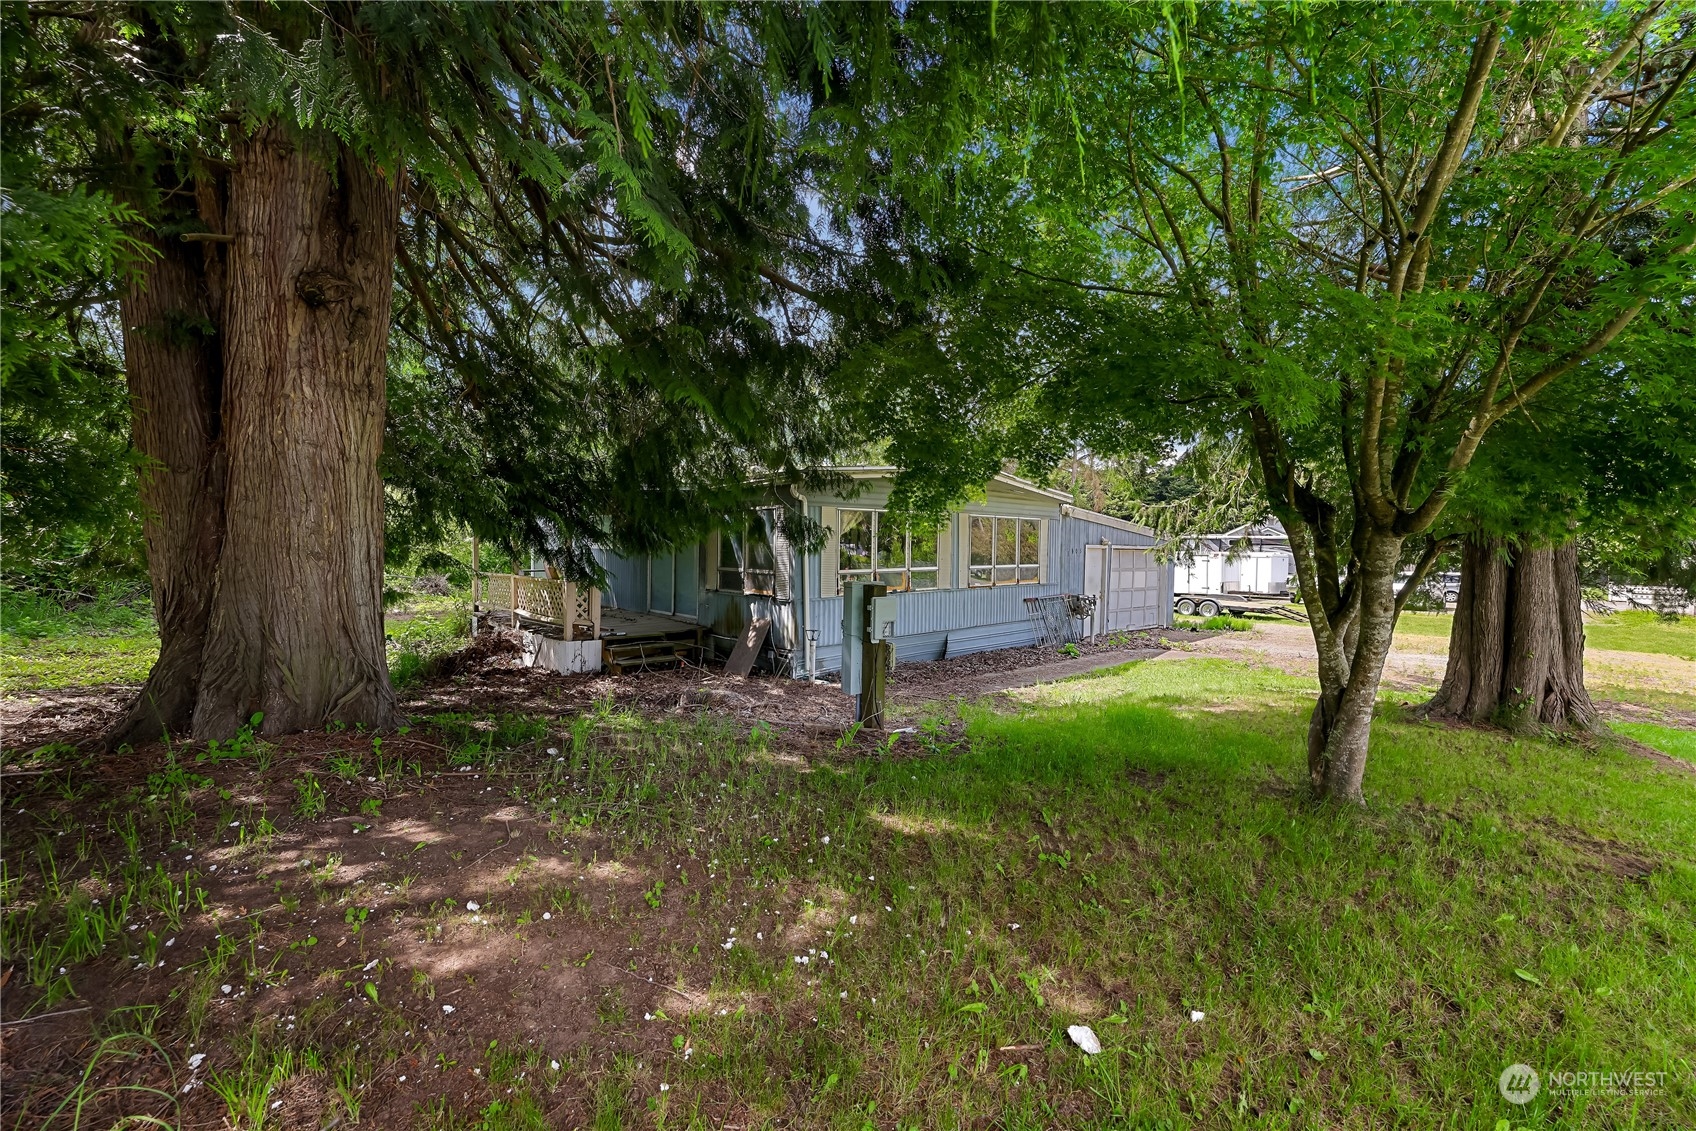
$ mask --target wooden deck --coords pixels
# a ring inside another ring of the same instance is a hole
[[[602,661],[613,673],[702,662],[704,627],[693,621],[646,611],[602,607],[600,591],[556,579],[532,578],[520,575],[480,574],[473,592],[478,614],[506,618],[511,626],[556,639],[600,642]]]
[[[647,670],[690,662],[701,663],[703,627],[696,622],[656,613],[602,607],[601,612],[601,635],[605,665],[615,674],[630,670]]]
[[[602,607],[601,612],[601,639],[606,640],[614,638],[639,639],[681,638],[695,639],[701,628],[696,622],[650,612]]]

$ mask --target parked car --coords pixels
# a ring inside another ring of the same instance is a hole
[[[1452,606],[1458,602],[1460,590],[1460,574],[1456,572],[1429,573],[1420,585],[1419,593],[1427,607],[1440,603],[1445,607]],[[1398,590],[1411,576],[1411,570],[1398,576],[1397,583]]]

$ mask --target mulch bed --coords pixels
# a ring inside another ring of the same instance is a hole
[[[1127,658],[1150,651],[1166,650],[1174,645],[1205,639],[1216,634],[1169,629],[1157,629],[1113,634],[1095,641],[1078,642],[1066,653],[1055,647],[1025,647],[975,653],[931,662],[898,663],[890,676],[890,695],[907,702],[976,695],[997,682],[992,676],[1029,669],[1052,667],[1070,660],[1098,657],[1105,661],[1125,653]]]
[[[839,736],[853,722],[853,702],[835,682],[821,683],[757,674],[744,679],[724,676],[718,669],[693,666],[620,675],[568,675],[523,667],[516,638],[503,632],[483,633],[467,647],[437,659],[424,674],[423,683],[398,694],[401,713],[413,717],[442,713],[576,715],[606,704],[652,716],[710,713],[750,726],[757,721],[775,727]],[[117,718],[138,688],[126,685],[35,692],[19,698],[0,699],[0,746],[13,753],[51,743],[90,744]],[[1073,657],[1053,647],[1027,647],[977,653],[930,662],[898,663],[890,675],[891,699],[906,704],[980,694],[992,674],[1053,665]],[[1078,658],[1166,646],[1213,635],[1177,630],[1130,632],[1072,646]]]

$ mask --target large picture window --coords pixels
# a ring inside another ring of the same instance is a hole
[[[719,535],[718,589],[736,592],[771,594],[775,591],[776,577],[775,559],[764,519],[755,518],[740,533],[727,531]]]
[[[896,591],[936,589],[939,581],[938,559],[939,531],[936,525],[910,526],[889,519],[881,510],[841,510],[838,540],[837,596],[842,593],[846,582],[856,580],[881,583]]]
[[[971,516],[969,532],[970,554],[968,565],[968,584],[973,587],[1029,583],[1040,581],[1040,520],[987,516]]]

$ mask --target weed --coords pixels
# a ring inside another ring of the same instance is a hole
[[[326,811],[327,803],[325,792],[315,776],[307,773],[295,779],[293,783],[296,795],[294,813],[303,820],[314,820],[323,816]]]
[[[207,1086],[225,1102],[230,1126],[241,1131],[257,1131],[264,1126],[269,1112],[271,1095],[276,1088],[294,1074],[294,1053],[286,1047],[267,1052],[261,1045],[258,1032],[250,1032],[248,1049],[239,1068],[228,1072],[212,1072]]]
[[[359,754],[353,751],[339,751],[330,755],[325,762],[329,772],[349,782],[359,777],[363,769],[363,761]]]
[[[331,1078],[334,1090],[350,1122],[357,1123],[364,1090],[368,1077],[356,1054],[349,1053],[340,1060]]]
[[[256,731],[263,721],[263,712],[255,712],[246,723],[239,729],[234,737],[221,744],[217,739],[210,740],[206,750],[196,756],[196,763],[216,763],[244,759],[253,754],[261,754],[256,767],[262,771],[269,768],[271,753],[270,745],[257,738]]]
[[[148,1032],[120,1031],[106,1037],[97,1043],[79,1079],[40,1125],[46,1127],[58,1126],[60,1116],[67,1116],[72,1130],[82,1127],[84,1111],[108,1096],[144,1097],[149,1106],[161,1106],[180,1116],[175,1069],[167,1049]],[[152,1073],[156,1062],[171,1079],[171,1087],[163,1088],[135,1083],[122,1083],[93,1086],[96,1078],[140,1079]],[[152,1114],[139,1114],[126,1117],[123,1127],[158,1127],[166,1130],[181,1126],[180,1118],[166,1119]],[[129,1065],[116,1072],[114,1062]],[[148,1062],[145,1071],[139,1062]]]

